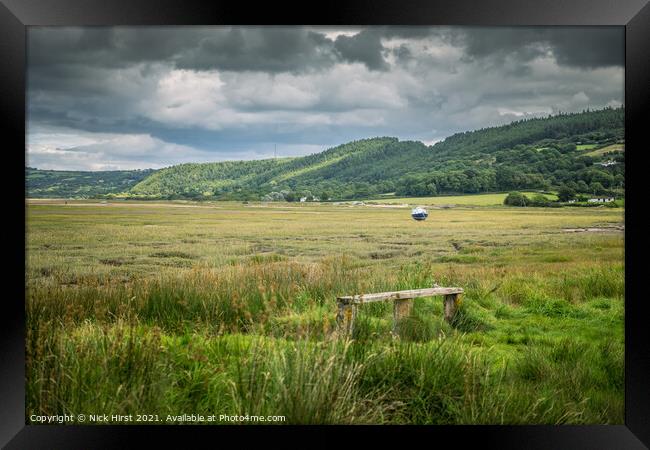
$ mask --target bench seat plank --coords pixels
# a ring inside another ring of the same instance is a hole
[[[365,294],[350,296],[337,297],[337,300],[342,303],[349,304],[360,304],[380,301],[400,299],[410,299],[420,297],[459,294],[463,293],[463,289],[455,287],[446,288],[444,287],[437,287],[433,288],[429,288],[388,292]]]

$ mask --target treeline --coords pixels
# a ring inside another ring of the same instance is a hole
[[[583,152],[576,150],[575,144],[570,144],[559,149],[551,143],[548,147],[540,149],[521,145],[514,149],[507,149],[495,153],[494,163],[488,167],[477,169],[470,166],[464,170],[455,170],[407,176],[400,180],[396,189],[397,195],[410,196],[422,196],[453,193],[473,193],[519,189],[531,189],[546,190],[567,186],[577,192],[585,193],[602,194],[610,191],[623,190],[625,186],[624,169],[625,157],[623,152],[615,152],[598,157],[585,156]],[[599,165],[597,161],[606,161],[605,165]]]
[[[578,194],[570,188],[563,186],[560,189],[555,200],[550,199],[546,196],[539,193],[528,196],[520,192],[514,191],[509,193],[505,198],[503,204],[508,206],[523,207],[559,207],[567,205],[571,206],[590,207],[598,207],[602,206],[613,207],[619,207],[624,205],[624,200],[611,197],[601,197],[592,199],[590,195]]]

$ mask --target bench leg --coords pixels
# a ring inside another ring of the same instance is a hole
[[[357,311],[357,306],[353,304],[348,304],[339,302],[336,320],[337,322],[337,330],[340,335],[351,336]]]
[[[458,294],[444,295],[444,318],[447,322],[451,321],[456,311],[458,303]]]
[[[395,337],[399,336],[399,325],[402,320],[409,317],[411,314],[413,306],[413,299],[394,299],[393,324],[393,336]]]

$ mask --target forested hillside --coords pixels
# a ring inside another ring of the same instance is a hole
[[[150,169],[142,170],[112,171],[65,171],[43,170],[27,167],[26,172],[27,196],[34,198],[83,198],[94,197],[112,193],[126,192],[139,182],[154,172]]]
[[[389,192],[411,196],[498,191],[518,189],[556,189],[563,187],[590,194],[621,193],[624,187],[624,108],[608,109],[518,121],[508,125],[456,134],[432,146],[415,141],[403,141],[390,137],[373,138],[350,142],[317,154],[294,158],[177,165],[151,173],[136,184],[121,189],[98,191],[94,195],[111,194],[124,197],[258,200],[262,197],[293,200],[303,196],[330,199],[366,198]],[[38,196],[41,191],[32,190],[28,170],[29,195]],[[105,173],[93,172],[91,176],[105,177]]]

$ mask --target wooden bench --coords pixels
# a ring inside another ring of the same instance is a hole
[[[444,296],[444,319],[449,322],[454,315],[458,304],[459,295],[463,293],[463,289],[455,287],[443,287],[436,286],[429,288],[377,293],[337,297],[338,308],[337,317],[337,324],[338,332],[345,335],[351,335],[353,328],[358,306],[367,303],[394,300],[393,317],[393,336],[399,336],[399,326],[400,320],[410,315],[413,305],[413,299],[420,297]]]

